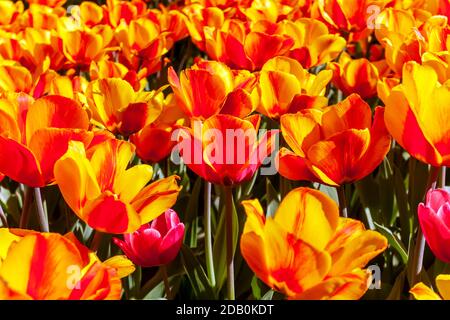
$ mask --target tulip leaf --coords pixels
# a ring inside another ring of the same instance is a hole
[[[188,277],[190,283],[192,287],[195,298],[200,299],[206,299],[206,300],[215,298],[215,294],[210,284],[207,276],[203,268],[191,249],[187,246],[183,245],[181,249],[181,259],[186,273]]]
[[[405,280],[405,270],[403,270],[397,277],[391,290],[388,297],[385,299],[390,300],[400,300],[401,298]]]
[[[189,198],[186,211],[185,210],[184,222],[186,226],[186,235],[185,237],[188,244],[189,242],[190,247],[197,247],[197,242],[198,222],[197,218],[199,210],[200,194],[202,184],[202,180],[199,176],[195,182],[192,192]]]
[[[396,166],[394,166],[394,172],[395,192],[396,200],[399,213],[400,227],[400,232],[402,241],[409,243],[410,238],[412,234],[412,219],[410,219],[410,212],[408,206],[408,200],[404,181],[399,168]]]
[[[375,222],[374,223],[379,232],[385,236],[387,238],[388,242],[395,250],[399,255],[403,263],[406,265],[408,261],[408,254],[403,243],[401,241],[395,234],[393,234],[391,230]]]
[[[280,203],[280,197],[278,192],[277,192],[268,178],[266,178],[266,199],[267,207],[266,216],[269,217],[273,217]]]

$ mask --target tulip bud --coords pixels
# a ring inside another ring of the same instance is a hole
[[[144,224],[135,232],[124,235],[124,241],[113,238],[114,243],[119,246],[126,255],[137,265],[144,267],[149,267],[167,264],[175,258],[180,248],[183,241],[185,226],[181,223],[177,214],[174,210],[170,209],[150,223]]]
[[[430,189],[427,194],[426,201],[425,203],[420,203],[418,207],[418,216],[421,227],[426,240],[430,248],[437,258],[447,263],[450,263],[450,193],[444,189]]]

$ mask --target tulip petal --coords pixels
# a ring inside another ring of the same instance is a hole
[[[324,249],[327,244],[332,237],[338,225],[339,210],[335,202],[319,191],[307,188],[298,188],[289,192],[280,204],[274,216],[275,221],[288,232],[293,234],[300,239],[320,250]]]
[[[13,180],[27,185],[31,187],[41,187],[45,185],[45,182],[42,176],[39,164],[34,154],[28,148],[14,140],[0,136],[0,172],[11,178]],[[14,158],[14,162],[10,160]]]
[[[177,199],[178,194],[182,187],[178,186],[177,182],[180,178],[177,176],[172,176],[154,182],[140,191],[132,201],[131,205],[138,213],[143,224],[148,222],[156,218],[174,205]]]
[[[162,239],[159,250],[160,256],[160,261],[162,264],[166,264],[170,262],[175,258],[179,251],[183,241],[185,228],[183,223],[181,223],[176,226],[168,231],[168,232]]]
[[[450,275],[441,274],[436,277],[436,285],[438,289],[440,294],[444,300],[450,300]]]
[[[410,292],[414,297],[417,300],[442,300],[440,296],[435,293],[427,286],[421,282],[417,284],[410,290]]]
[[[125,202],[130,202],[141,190],[151,179],[153,175],[153,170],[151,166],[143,164],[139,165],[136,165],[125,171],[116,178],[114,182],[114,191],[118,194],[120,199]]]
[[[279,153],[277,158],[278,160],[278,172],[284,177],[290,180],[307,181],[318,182],[320,181],[310,170],[306,163],[308,160],[292,152],[285,148],[282,148]]]

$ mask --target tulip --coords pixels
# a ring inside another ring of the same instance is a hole
[[[430,288],[421,282],[415,285],[410,291],[414,298],[418,300],[450,300],[450,275],[445,274],[441,274],[436,277],[436,284],[439,294],[436,293]]]
[[[377,13],[370,9],[374,7],[381,11],[390,1],[388,0],[355,0],[350,2],[339,0],[319,0],[314,3],[312,10],[312,17],[323,20],[335,32],[349,33],[354,32],[358,34],[366,33],[369,26],[369,22],[373,20],[372,16]]]
[[[20,15],[23,12],[24,8],[23,2],[19,1],[18,2],[8,1],[0,1],[0,12],[2,12],[2,14],[0,18],[0,26],[7,26],[13,23]]]
[[[293,190],[283,199],[274,216],[266,216],[258,200],[248,200],[242,202],[247,215],[243,233],[240,242],[241,253],[249,266],[262,281],[275,290],[282,292],[290,299],[358,299],[366,292],[368,275],[363,269],[369,261],[385,250],[387,246],[387,239],[377,232],[366,230],[361,222],[352,219],[339,217],[338,207],[334,201],[319,191],[307,188],[298,188]]]
[[[162,33],[158,24],[147,18],[140,18],[136,20],[132,20],[128,25],[123,21],[120,23],[115,31],[115,40],[121,45],[122,49],[119,59],[119,61],[129,68],[134,70],[145,69],[145,77],[160,70],[161,66],[161,57],[173,46],[173,39],[167,34]]]
[[[352,59],[348,54],[342,54],[338,62],[336,63],[331,63],[328,68],[333,71],[333,82],[337,88],[341,90],[346,96],[355,93],[359,94],[364,99],[375,97],[377,93],[377,84],[382,74],[385,63],[384,61],[372,62],[364,58],[358,59]]]
[[[22,92],[27,93],[31,93],[33,88],[32,83],[33,79],[31,74],[26,68],[19,65],[13,64],[0,64],[0,92],[15,92],[19,93]]]
[[[98,231],[113,233],[132,233],[142,225],[156,218],[175,203],[181,187],[177,185],[178,176],[172,176],[159,180],[146,186],[153,175],[152,167],[148,165],[135,165],[127,170],[127,165],[133,156],[134,146],[127,142],[114,139],[106,139],[86,151],[83,145],[78,142],[70,142],[68,150],[55,164],[54,172],[56,181],[66,202],[79,218]]]
[[[293,58],[300,62],[302,66],[306,69],[330,62],[338,57],[341,52],[345,49],[346,43],[345,39],[336,34],[330,34],[326,25],[320,21],[309,18],[302,18],[295,21],[283,20],[283,26],[285,33],[294,39],[294,44],[290,50],[289,57]]]
[[[260,116],[253,116],[243,120],[233,116],[219,114],[208,119],[202,124],[196,123],[193,129],[184,129],[179,132],[179,141],[177,147],[185,163],[189,168],[208,182],[228,186],[234,186],[249,180],[264,161],[272,152],[276,131],[267,132],[261,139],[257,137],[260,120]]]
[[[176,141],[171,138],[177,128],[188,123],[188,120],[177,104],[173,94],[169,94],[163,101],[163,109],[159,117],[153,122],[147,125],[139,132],[130,136],[130,140],[136,147],[136,153],[140,159],[153,163],[157,163],[168,156],[176,145]]]
[[[308,73],[296,60],[285,57],[275,57],[264,64],[260,73],[260,77],[258,86],[260,98],[260,104],[259,111],[264,114],[273,119],[278,119],[283,115],[287,113],[294,113],[302,109],[311,108],[320,108],[327,105],[328,99],[324,97],[327,85],[330,81],[332,76],[332,72],[324,70],[315,75]]]
[[[100,79],[92,81],[88,84],[86,91],[86,98],[91,111],[92,111],[94,123],[109,130],[114,133],[120,133],[126,136],[139,131],[146,125],[154,121],[161,114],[163,95],[160,91],[142,92],[135,92],[129,82],[121,79],[113,78],[106,79]]]
[[[334,106],[329,107],[322,110],[311,109],[295,114],[287,114],[281,117],[281,130],[284,138],[292,151],[282,147],[279,153],[279,174],[291,180],[304,180],[313,181],[333,186],[338,186],[360,180],[375,170],[382,161],[390,149],[391,138],[386,129],[383,119],[384,109],[380,107],[376,108],[373,121],[370,107],[358,95],[353,94],[343,101]]]
[[[14,180],[32,187],[41,187],[54,182],[53,168],[55,163],[67,150],[69,141],[76,140],[88,146],[94,135],[86,130],[90,127],[87,112],[76,101],[60,96],[48,96],[40,98],[33,102],[32,98],[22,94],[13,97],[0,100],[0,122],[2,126],[0,130],[0,172]]]
[[[385,122],[388,130],[395,140],[415,158],[430,165],[437,167],[450,165],[450,142],[447,137],[447,126],[450,121],[448,109],[448,102],[450,98],[450,88],[446,85],[441,85],[438,81],[438,77],[435,70],[428,66],[422,66],[414,62],[409,62],[403,66],[403,82],[394,88],[386,101]]]
[[[181,72],[180,78],[177,76],[173,68],[169,68],[168,79],[181,108],[189,118],[204,120],[219,113],[224,113],[233,115],[239,117],[244,117],[251,113],[256,107],[255,87],[256,79],[254,75],[247,71],[232,71],[229,67],[222,63],[213,61],[198,61],[194,66]]]
[[[120,247],[130,260],[137,265],[144,267],[150,267],[164,265],[172,261],[178,253],[182,244],[185,230],[184,224],[180,222],[177,214],[173,209],[168,209],[164,214],[155,219],[150,223],[142,225],[137,231],[128,234],[124,234],[124,241],[113,238],[115,244]]]
[[[129,260],[122,256],[115,256],[106,261],[101,262],[96,255],[78,241],[72,232],[64,236],[54,233],[42,233],[26,230],[0,228],[0,241],[0,299],[45,300],[120,300],[122,288],[121,279],[134,271],[134,266]]]
[[[420,203],[418,207],[418,216],[422,231],[429,246],[434,254],[441,260],[450,264],[450,193],[444,189],[430,189],[427,194],[426,201],[425,203]]]

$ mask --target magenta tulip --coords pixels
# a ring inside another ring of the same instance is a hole
[[[427,194],[426,203],[420,203],[418,209],[418,216],[421,227],[426,240],[430,248],[437,258],[445,262],[450,263],[450,193],[444,189],[430,189]]]
[[[169,263],[175,258],[179,251],[183,241],[185,226],[181,223],[177,214],[174,210],[170,209],[150,223],[144,224],[137,231],[128,234],[124,234],[124,241],[116,238],[113,239],[114,243],[119,246],[129,259],[137,265],[144,267],[149,267],[163,265]]]

